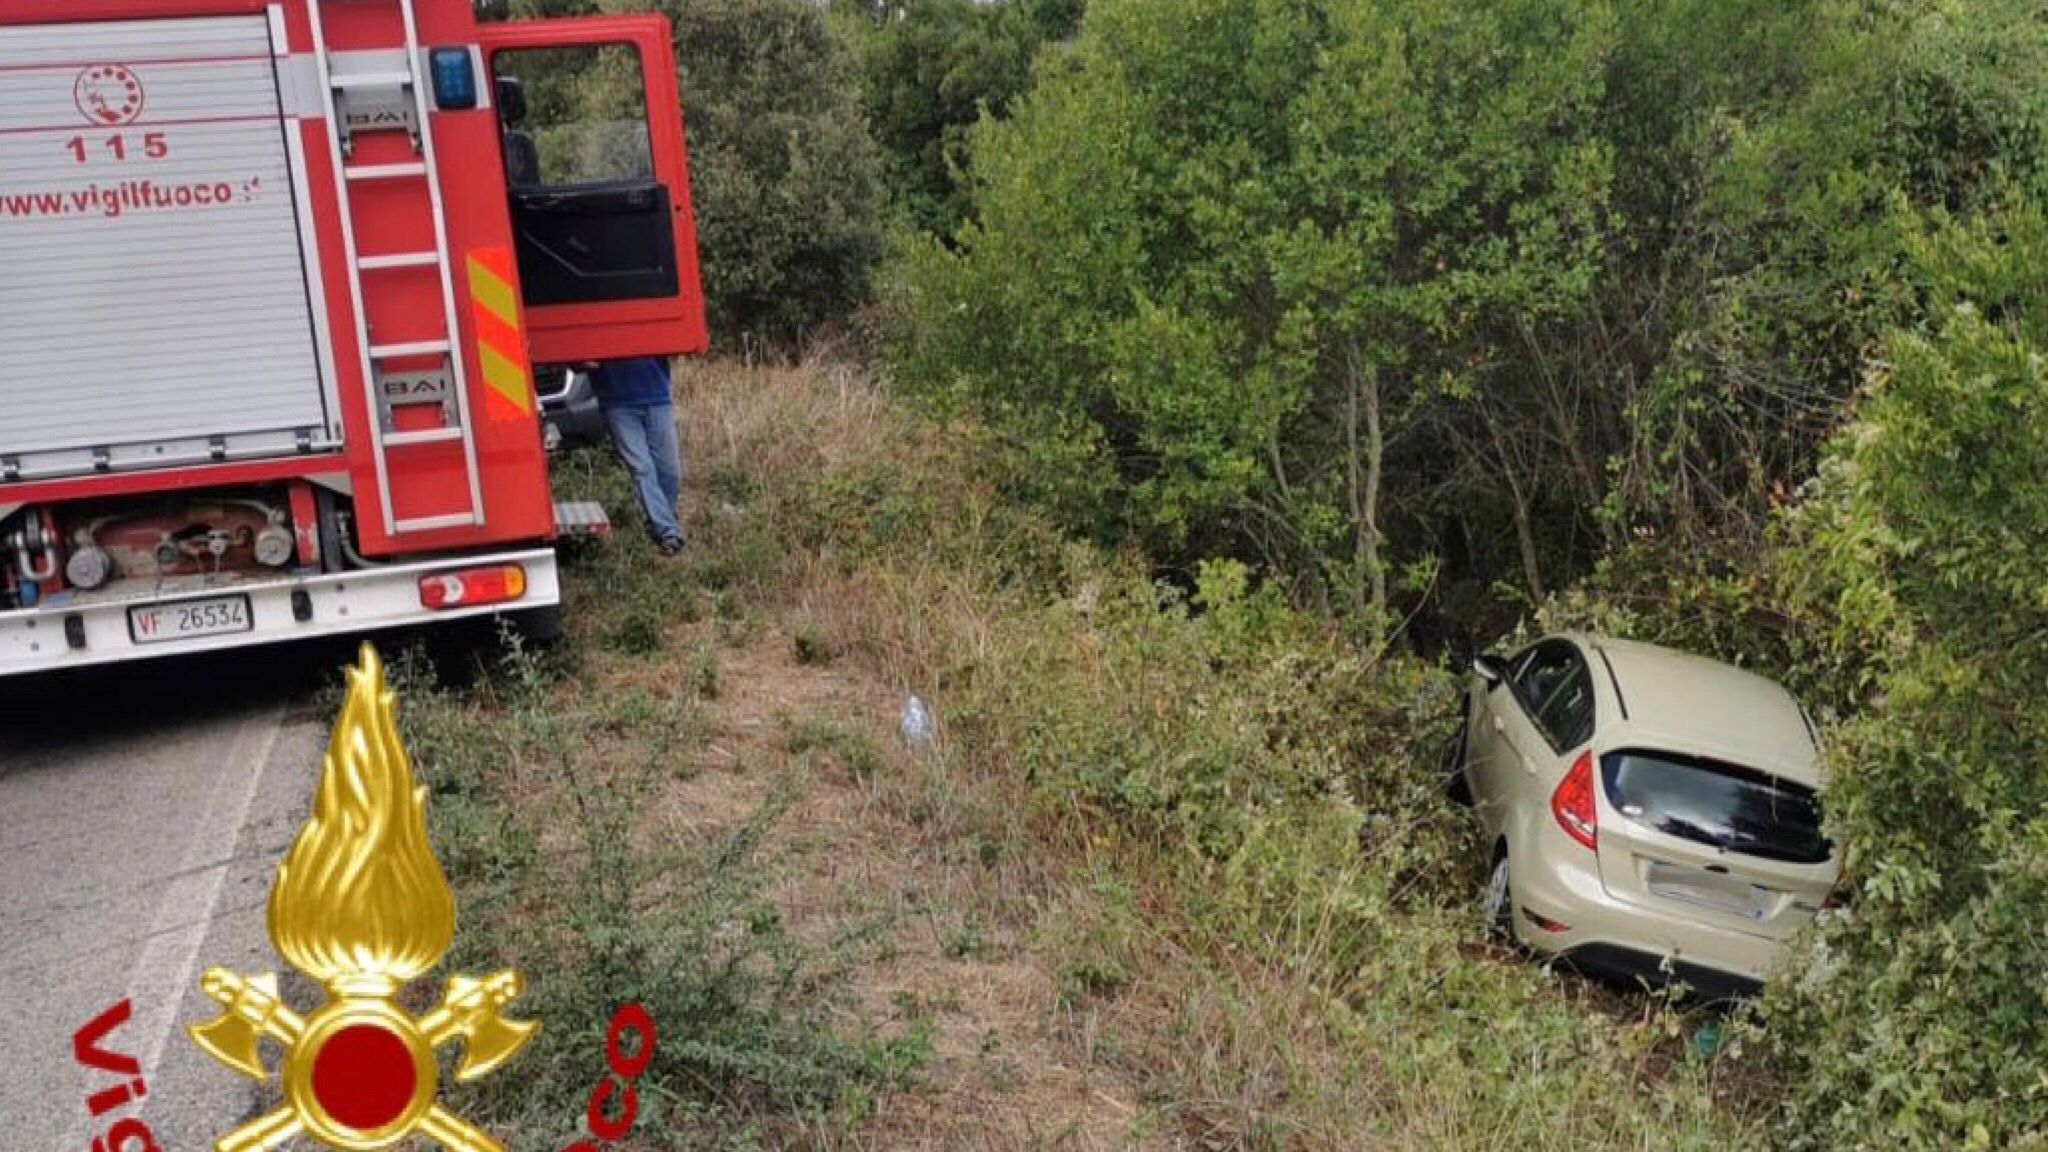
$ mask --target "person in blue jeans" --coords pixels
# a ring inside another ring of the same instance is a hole
[[[665,555],[677,555],[685,545],[678,514],[682,469],[678,427],[673,405],[670,364],[665,358],[641,357],[585,365],[617,451],[631,475],[647,519],[649,532]]]

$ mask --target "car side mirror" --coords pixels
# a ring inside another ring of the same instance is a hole
[[[1504,682],[1507,676],[1507,669],[1499,658],[1489,653],[1481,653],[1473,657],[1471,662],[1472,670],[1484,680],[1490,690]]]

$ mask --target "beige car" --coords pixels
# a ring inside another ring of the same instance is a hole
[[[1818,757],[1811,722],[1783,686],[1726,664],[1646,644],[1569,634],[1548,637],[1509,657],[1475,658],[1463,726],[1451,752],[1448,781],[1452,797],[1473,806],[1493,855],[1484,908],[1496,928],[1533,950],[1598,973],[1661,984],[1676,980],[1715,1000],[1756,990],[1787,938],[1817,915],[1835,882],[1838,862],[1820,824]]]

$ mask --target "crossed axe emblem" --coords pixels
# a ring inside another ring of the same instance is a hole
[[[217,966],[203,973],[201,989],[224,1008],[219,1018],[190,1030],[195,1043],[221,1063],[254,1081],[267,1081],[270,1076],[259,1055],[259,1039],[267,1036],[285,1047],[286,1104],[218,1139],[216,1152],[267,1152],[312,1127],[316,1135],[340,1147],[378,1148],[418,1130],[452,1152],[501,1152],[501,1144],[434,1101],[435,1049],[460,1038],[465,1046],[454,1077],[463,1083],[483,1077],[513,1056],[534,1034],[536,1023],[501,1019],[499,1010],[523,990],[518,973],[504,970],[481,980],[451,976],[441,1006],[414,1020],[384,997],[349,996],[334,1000],[313,1015],[309,1024],[282,1001],[273,972],[247,978]],[[384,1047],[415,1058],[414,1087],[403,1109],[375,1128],[352,1131],[318,1131],[333,1127],[334,1109],[318,1097],[314,1078],[323,1042],[351,1029],[383,1029],[396,1043]],[[366,1134],[389,1130],[388,1140]]]

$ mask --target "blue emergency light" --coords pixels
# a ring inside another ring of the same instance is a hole
[[[463,47],[444,47],[431,49],[429,60],[436,106],[443,110],[467,110],[476,108],[478,101],[477,83],[470,49]]]

